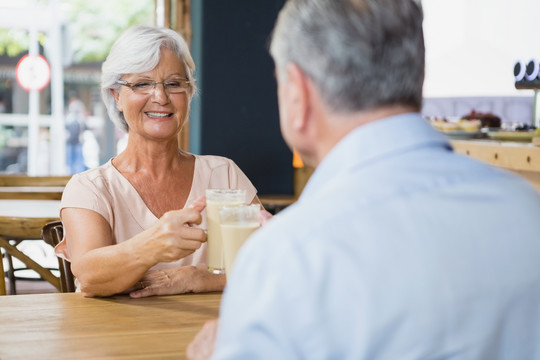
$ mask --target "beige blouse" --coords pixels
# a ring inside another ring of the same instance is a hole
[[[110,159],[106,164],[101,166],[72,176],[65,188],[61,202],[61,211],[65,208],[82,208],[95,211],[104,217],[110,225],[113,235],[113,243],[117,244],[131,238],[154,224],[158,219],[147,207],[138,193],[131,184],[112,164]],[[205,190],[210,188],[227,189],[246,189],[246,201],[250,203],[255,198],[257,191],[248,178],[232,160],[217,156],[203,156],[195,155],[195,161],[193,181],[190,192],[185,205],[188,206],[197,199],[205,194]],[[174,262],[158,264],[151,269],[159,269],[176,267],[188,265],[206,265],[207,257],[207,244],[205,243],[191,255]],[[55,248],[56,255],[70,260],[67,244],[70,238],[66,237]],[[206,211],[203,211],[203,220],[201,227],[206,229]]]

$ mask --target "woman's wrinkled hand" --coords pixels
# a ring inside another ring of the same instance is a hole
[[[131,298],[138,298],[159,295],[169,295],[195,292],[193,293],[218,291],[222,291],[225,285],[225,275],[217,275],[209,273],[206,266],[203,265],[199,266],[185,266],[174,268],[159,270],[150,270],[135,286],[130,293]]]
[[[207,239],[205,230],[198,227],[202,221],[202,217],[201,213],[204,209],[205,205],[204,201],[197,200],[189,207],[179,210],[170,211],[164,214],[154,226],[147,230],[147,234],[151,241],[151,247],[155,263],[166,262],[172,262],[190,255],[199,248]]]

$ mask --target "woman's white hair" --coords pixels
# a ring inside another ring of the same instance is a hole
[[[111,89],[118,91],[120,86],[117,82],[123,76],[127,74],[136,74],[150,71],[156,67],[160,60],[162,49],[168,49],[177,55],[183,61],[187,78],[190,82],[188,93],[188,104],[196,92],[195,80],[193,74],[196,69],[187,44],[181,35],[170,29],[144,26],[134,26],[125,31],[117,40],[112,47],[108,56],[102,66],[101,87],[101,95],[110,118],[118,129],[128,132],[128,126],[123,114],[119,111]]]

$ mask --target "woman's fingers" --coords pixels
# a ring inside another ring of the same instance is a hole
[[[179,230],[178,233],[183,238],[197,241],[201,243],[206,242],[207,238],[207,235],[204,229],[193,227],[186,227],[184,228]]]
[[[200,211],[195,208],[185,208],[185,209],[169,211],[162,216],[160,220],[163,222],[168,223],[172,225],[183,226],[188,226],[194,224],[200,224],[202,221],[202,216]]]
[[[193,207],[180,210],[170,211],[163,215],[153,231],[152,237],[156,247],[155,249],[158,262],[170,262],[188,256],[201,247],[202,243],[206,241],[206,232],[192,224],[200,224],[201,220],[201,213]]]
[[[138,281],[136,285],[129,294],[131,298],[136,298],[152,296],[157,295],[165,295],[174,293],[175,292],[170,293],[170,289],[177,291],[173,287],[173,281],[169,274],[170,268],[165,270],[150,270],[142,279]]]
[[[191,204],[190,204],[188,208],[192,208],[200,212],[202,212],[206,206],[206,197],[204,196],[202,196],[197,199]]]

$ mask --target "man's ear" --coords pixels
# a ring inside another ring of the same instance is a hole
[[[308,124],[310,113],[310,90],[308,84],[308,78],[296,64],[290,63],[286,67],[288,83],[288,100],[290,101],[289,105],[294,115],[292,117],[292,126],[296,131],[300,131],[304,130]]]
[[[121,113],[123,110],[121,106],[120,107],[119,96],[118,92],[113,89],[109,89],[109,90],[115,99],[117,106],[118,109]]]

